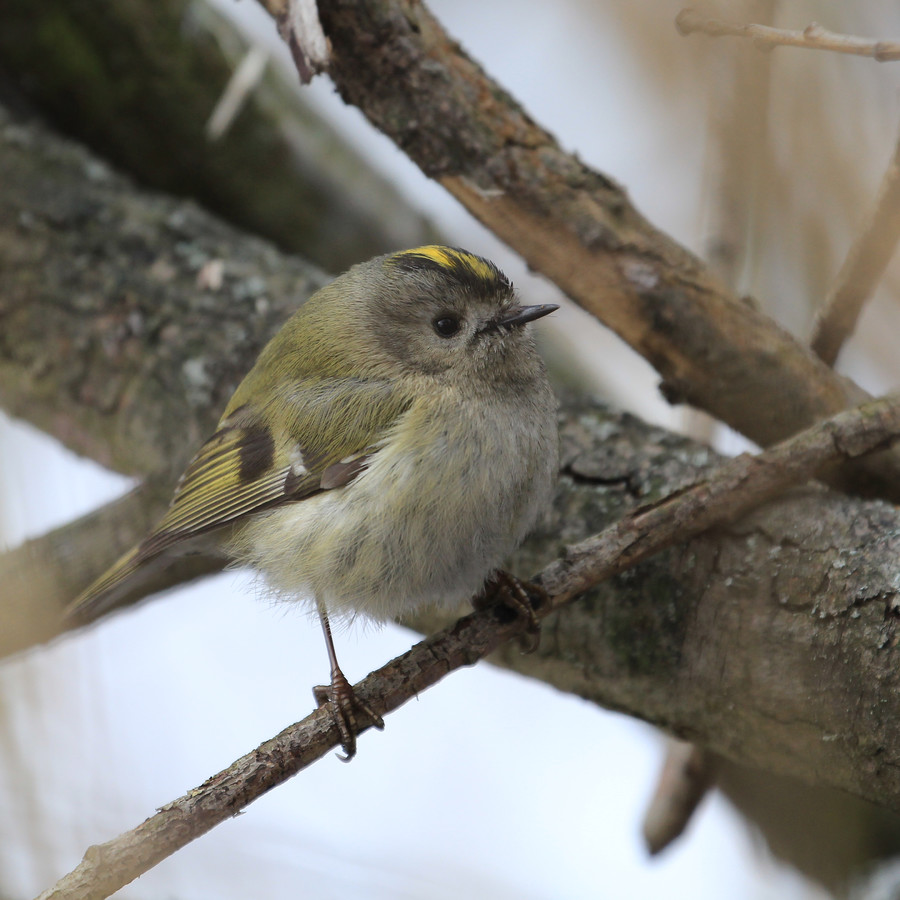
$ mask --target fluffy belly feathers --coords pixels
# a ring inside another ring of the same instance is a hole
[[[498,567],[534,524],[549,499],[556,468],[556,445],[544,446],[541,429],[512,428],[508,417],[498,416],[464,432],[473,436],[464,451],[448,448],[446,435],[447,411],[427,421],[413,409],[373,456],[368,467],[350,484],[262,514],[242,527],[232,549],[238,558],[261,569],[273,591],[282,598],[320,601],[332,617],[347,618],[360,611],[376,621],[387,621],[421,605],[455,605],[477,593],[489,573]],[[455,414],[477,414],[462,406]]]

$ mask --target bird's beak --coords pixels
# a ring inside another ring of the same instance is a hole
[[[496,320],[492,324],[496,327],[510,328],[516,326],[520,326],[549,314],[560,308],[555,304],[545,304],[543,305],[537,305],[521,307],[516,307],[510,310],[502,317]]]

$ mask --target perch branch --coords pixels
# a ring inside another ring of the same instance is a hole
[[[696,32],[716,37],[731,36],[750,38],[760,48],[771,49],[777,46],[791,46],[808,49],[825,50],[846,54],[870,57],[880,62],[900,60],[900,42],[875,40],[837,33],[829,31],[817,23],[811,23],[801,30],[788,30],[760,24],[737,24],[706,16],[690,8],[686,8],[677,15],[675,24],[679,32],[686,36]]]
[[[883,448],[900,436],[900,401],[886,397],[834,417],[755,457],[744,455],[724,463],[701,482],[648,507],[639,508],[603,532],[567,549],[565,556],[545,568],[536,579],[550,595],[535,611],[543,619],[601,581],[632,566],[678,541],[694,537],[711,525],[735,519],[747,510],[812,475],[823,466]],[[314,762],[341,741],[339,730],[327,710],[318,709],[139,825],[109,842],[89,848],[80,864],[38,900],[99,900],[110,895],[175,851],[238,812],[255,799]],[[510,617],[501,606],[468,615],[363,679],[353,690],[377,715],[386,715],[456,669],[476,662],[513,638],[524,635],[528,624],[524,617]]]

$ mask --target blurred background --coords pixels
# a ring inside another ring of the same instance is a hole
[[[752,830],[718,793],[707,798],[684,837],[656,859],[647,857],[639,827],[664,754],[662,737],[644,725],[483,664],[455,675],[390,717],[385,733],[367,733],[351,766],[329,757],[162,864],[119,894],[137,900],[160,898],[491,898],[822,898],[825,890],[774,860]],[[816,311],[872,205],[898,136],[900,64],[784,47],[767,54],[736,38],[679,37],[673,21],[682,5],[666,0],[566,0],[523,7],[512,0],[435,0],[429,5],[451,34],[568,149],[624,186],[646,217],[717,267],[739,292],[751,294],[790,331],[806,341]],[[112,618],[90,629],[0,663],[0,899],[35,896],[78,862],[86,847],[129,828],[311,709],[310,685],[323,680],[327,662],[318,626],[302,612],[259,602],[251,577],[231,571]],[[556,287],[538,278],[338,96],[325,76],[301,89],[271,21],[255,3],[166,1],[185,42],[210,39],[233,69],[253,45],[268,55],[261,97],[296,111],[279,119],[297,154],[296,168],[322,190],[343,184],[343,208],[362,237],[374,230],[387,246],[368,249],[322,211],[293,247],[334,273],[380,249],[412,245],[434,235],[496,260],[529,302],[561,302]],[[27,425],[0,416],[0,546],[12,547],[126,492],[131,482],[74,456]],[[546,343],[550,359],[563,358],[590,389],[652,421],[698,436],[731,453],[742,441],[697,413],[665,405],[650,367],[588,316],[565,304]],[[891,2],[735,2],[704,5],[726,18],[800,29],[815,19],[831,29],[885,40],[900,36],[900,7]],[[898,268],[892,265],[837,365],[873,394],[897,387]],[[352,681],[407,648],[417,638],[401,628],[358,628],[338,636],[341,662]],[[328,167],[345,144],[380,178],[335,174]],[[34,103],[53,106],[53,84],[32,85]],[[207,120],[228,77],[208,87]],[[240,116],[212,148],[240,139]],[[20,64],[0,38],[0,67]],[[87,120],[84,107],[72,103],[73,133]],[[132,168],[125,150],[110,146],[109,157]],[[234,22],[244,38],[233,35],[218,16]],[[291,247],[273,224],[269,237]]]

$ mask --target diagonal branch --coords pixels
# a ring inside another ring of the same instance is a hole
[[[745,455],[726,462],[703,481],[648,507],[640,508],[603,532],[567,549],[565,556],[545,568],[536,579],[550,594],[535,610],[542,620],[602,580],[619,573],[678,541],[693,537],[712,525],[732,520],[792,485],[813,475],[820,467],[881,449],[900,437],[900,399],[886,398],[842,414],[755,457]],[[79,866],[42,895],[40,900],[98,900],[114,892],[187,843],[238,812],[255,799],[308,766],[341,742],[339,730],[327,711],[320,708],[174,802],[137,827],[104,844],[90,848]],[[354,689],[375,714],[386,715],[456,669],[474,663],[527,630],[527,619],[511,616],[505,608],[496,606],[470,614],[419,644],[364,679]],[[888,773],[894,803],[900,803],[900,774]],[[870,789],[883,791],[884,778]]]
[[[320,0],[320,16],[333,50],[330,74],[344,100],[359,107],[372,123],[395,141],[425,173],[437,180],[491,230],[645,357],[660,373],[667,398],[697,405],[765,447],[859,400],[864,395],[838,376],[752,304],[734,295],[695,257],[644,219],[618,185],[569,154],[459,47],[421,3],[392,0]],[[900,457],[891,454],[866,463],[867,470],[878,469],[879,489],[900,493]]]
[[[900,239],[900,133],[891,160],[883,177],[874,209],[849,251],[837,275],[815,323],[811,346],[814,352],[826,363],[833,366],[844,343],[854,331],[861,311],[883,275]]]

